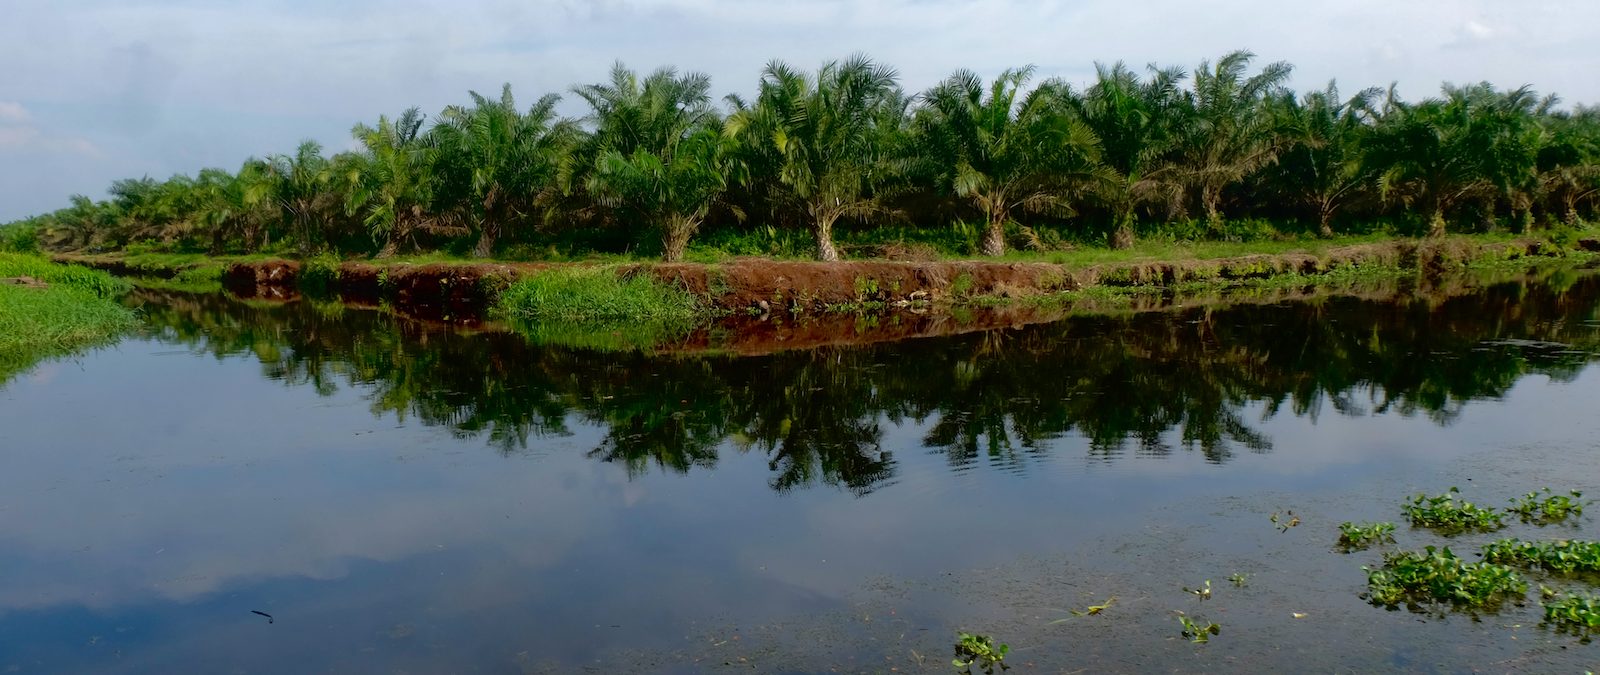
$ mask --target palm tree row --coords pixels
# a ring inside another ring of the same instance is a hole
[[[1600,108],[1557,109],[1554,96],[1540,98],[1530,89],[1446,85],[1438,97],[1406,103],[1393,90],[1367,89],[1345,98],[1334,84],[1299,97],[1285,86],[1292,67],[1276,62],[1253,70],[1253,54],[1241,50],[1201,64],[1191,76],[1180,68],[1098,65],[1095,80],[1081,87],[1055,79],[1034,84],[1032,67],[1008,70],[990,82],[963,70],[914,97],[901,90],[894,70],[860,55],[806,73],[778,61],[766,65],[753,100],[730,95],[717,105],[707,76],[664,68],[643,76],[617,64],[606,82],[573,87],[589,113],[578,120],[558,116],[556,93],[519,108],[508,84],[497,99],[472,93],[470,106],[449,106],[430,121],[416,108],[352,128],[361,149],[327,156],[310,140],[291,154],[248,160],[235,172],[213,169],[160,181],[147,178],[116,181],[104,202],[74,195],[68,208],[21,222],[54,249],[116,249],[138,241],[214,252],[276,250],[389,254],[451,246],[487,258],[507,245],[567,236],[589,241],[594,248],[653,240],[667,261],[680,261],[701,229],[791,228],[809,233],[818,260],[838,260],[835,228],[907,223],[930,229],[979,221],[978,252],[1004,255],[1010,233],[1024,226],[1050,226],[1077,238],[1128,247],[1138,234],[1181,225],[1192,236],[1227,236],[1230,218],[1301,223],[1327,237],[1346,227],[1383,220],[1426,233],[1584,223],[1600,213]]]

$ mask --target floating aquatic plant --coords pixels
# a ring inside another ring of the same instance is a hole
[[[1483,546],[1483,557],[1485,561],[1531,569],[1541,569],[1562,573],[1585,572],[1600,572],[1600,542],[1575,540],[1563,540],[1547,542],[1531,542],[1512,539],[1503,539]]]
[[[1345,552],[1364,550],[1375,544],[1393,543],[1395,527],[1392,523],[1384,522],[1363,524],[1359,525],[1351,522],[1344,522],[1338,526],[1341,534],[1338,543]]]
[[[1469,563],[1456,556],[1449,548],[1440,549],[1430,546],[1421,552],[1404,551],[1387,554],[1381,567],[1362,567],[1368,576],[1367,600],[1376,605],[1392,607],[1402,604],[1447,603],[1474,609],[1496,608],[1508,598],[1520,598],[1527,593],[1527,583],[1510,567],[1489,562]]]
[[[1404,508],[1404,513],[1413,525],[1435,529],[1448,534],[1469,531],[1493,531],[1504,527],[1504,514],[1493,507],[1483,507],[1469,501],[1458,499],[1459,491],[1458,487],[1451,487],[1446,493],[1435,496],[1420,494],[1413,498]]]
[[[1582,492],[1572,491],[1567,495],[1554,495],[1548,487],[1541,491],[1528,493],[1518,498],[1513,498],[1507,511],[1518,515],[1523,521],[1543,525],[1559,523],[1571,517],[1581,517],[1586,502],[1582,500]]]

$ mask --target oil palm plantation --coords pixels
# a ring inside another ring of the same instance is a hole
[[[1391,99],[1375,126],[1366,155],[1370,168],[1378,173],[1380,190],[1385,197],[1422,210],[1429,236],[1445,235],[1448,219],[1458,205],[1473,199],[1493,199],[1518,184],[1535,169],[1537,149],[1530,146],[1527,135],[1510,123],[1518,117],[1530,119],[1535,100],[1527,88],[1498,93],[1486,84],[1463,87],[1445,87],[1444,97],[1408,104]]]
[[[1169,204],[1181,199],[1180,170],[1173,162],[1183,126],[1192,108],[1180,86],[1185,74],[1176,68],[1159,69],[1152,66],[1148,78],[1143,79],[1121,63],[1112,66],[1097,65],[1097,81],[1081,93],[1064,86],[1060,87],[1063,106],[1092,133],[1100,154],[1099,179],[1093,185],[1093,191],[1113,218],[1112,247],[1125,249],[1133,244],[1138,207],[1165,197]]]
[[[1254,55],[1248,51],[1233,51],[1213,63],[1204,61],[1194,75],[1192,113],[1183,129],[1183,178],[1196,189],[1200,203],[1212,228],[1220,230],[1223,223],[1221,204],[1224,190],[1276,159],[1278,137],[1264,108],[1266,101],[1281,92],[1292,68],[1285,62],[1270,63],[1255,75],[1245,76]]]
[[[840,218],[865,216],[882,210],[878,188],[887,181],[894,165],[883,144],[886,120],[902,121],[906,98],[898,92],[896,71],[859,54],[841,62],[826,63],[811,77],[780,62],[770,62],[763,72],[756,101],[749,105],[736,101],[725,132],[738,140],[748,167],[767,167],[776,173],[772,177],[746,169],[746,180],[770,179],[783,200],[799,206],[808,218],[817,260],[834,261],[840,258],[833,240],[833,228]]]
[[[577,130],[573,124],[559,118],[555,111],[560,95],[544,95],[525,112],[518,108],[508,83],[497,100],[470,91],[473,107],[452,106],[445,109],[435,133],[442,152],[451,155],[466,181],[465,189],[470,198],[466,219],[478,236],[473,251],[478,258],[491,256],[507,225],[526,217],[559,191],[558,177]]]
[[[1334,234],[1332,223],[1342,210],[1363,196],[1373,183],[1371,174],[1363,163],[1361,151],[1368,131],[1374,102],[1383,91],[1376,88],[1365,89],[1347,100],[1342,99],[1336,84],[1330,82],[1324,90],[1309,93],[1297,100],[1291,93],[1281,93],[1274,108],[1283,145],[1278,160],[1276,189],[1281,189],[1315,211],[1321,236],[1330,238]]]
[[[423,115],[414,106],[394,120],[382,115],[376,126],[357,124],[351,134],[366,150],[353,165],[354,174],[345,206],[351,214],[359,214],[373,236],[383,241],[377,257],[393,257],[404,247],[413,246],[417,232],[438,220],[439,216],[430,210],[435,186],[433,167],[437,152],[422,136]]]
[[[271,186],[272,197],[302,253],[309,253],[317,244],[323,229],[318,227],[319,220],[325,222],[333,196],[328,189],[332,178],[332,165],[323,155],[321,145],[311,139],[300,143],[293,154],[274,155],[268,158],[265,167]]]
[[[1005,226],[1016,211],[1067,213],[1069,191],[1100,175],[1096,140],[1085,124],[1054,105],[1055,91],[1045,86],[1022,96],[1022,90],[1034,71],[1031,67],[1004,71],[986,90],[979,75],[961,70],[925,93],[914,120],[914,153],[941,190],[966,200],[983,213],[986,224],[979,251],[986,256],[999,256],[1005,254]]]
[[[659,233],[666,261],[675,263],[684,257],[688,243],[727,184],[725,143],[721,131],[721,123],[711,105],[709,77],[699,73],[678,74],[674,69],[660,69],[642,79],[617,63],[609,83],[589,85],[574,90],[591,105],[590,120],[595,129],[587,155],[594,158],[583,187],[602,204],[639,220]]]

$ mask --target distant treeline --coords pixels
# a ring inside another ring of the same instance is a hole
[[[1345,96],[1335,85],[1299,96],[1284,85],[1292,67],[1279,61],[1254,71],[1251,52],[1239,51],[1200,64],[1192,76],[1179,68],[1098,65],[1095,81],[1079,87],[1054,79],[1031,85],[1032,67],[1008,71],[990,82],[964,70],[916,96],[900,89],[895,70],[859,55],[806,73],[776,61],[767,65],[754,98],[713,99],[708,76],[663,68],[643,77],[618,63],[607,82],[571,88],[590,108],[581,120],[558,116],[556,93],[519,108],[508,85],[498,98],[471,93],[471,104],[448,107],[429,120],[416,108],[352,128],[362,150],[328,155],[310,140],[290,154],[248,159],[236,172],[213,168],[160,181],[148,177],[116,181],[104,202],[74,195],[69,207],[0,229],[0,242],[62,250],[117,250],[133,244],[180,250],[365,254],[441,249],[486,256],[561,243],[572,251],[646,250],[679,260],[696,234],[708,229],[732,238],[806,232],[818,259],[836,260],[835,227],[893,227],[908,232],[960,232],[984,255],[1001,255],[1011,240],[1042,247],[1061,237],[1126,247],[1142,232],[1185,238],[1229,237],[1264,221],[1326,235],[1385,222],[1394,231],[1416,234],[1580,224],[1600,212],[1600,107],[1560,108],[1528,87],[1499,91],[1488,83],[1444,87],[1440,96],[1410,103],[1376,87]]]

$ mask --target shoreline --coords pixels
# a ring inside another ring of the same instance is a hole
[[[97,268],[121,275],[205,283],[212,278],[236,296],[269,300],[288,300],[303,294],[333,297],[358,305],[391,304],[403,312],[430,319],[473,322],[498,312],[540,320],[597,318],[585,315],[550,316],[522,307],[495,307],[513,285],[535,279],[609,271],[619,284],[641,278],[688,297],[704,319],[737,315],[895,314],[904,311],[949,312],[952,308],[1066,302],[1074,296],[1132,294],[1186,287],[1224,286],[1281,279],[1313,286],[1340,275],[1412,271],[1432,274],[1479,265],[1535,260],[1600,257],[1600,238],[1586,238],[1564,245],[1532,237],[1509,239],[1455,235],[1433,239],[1397,239],[1308,250],[1202,258],[1142,259],[1087,264],[972,260],[932,261],[855,260],[836,262],[809,262],[742,257],[718,263],[393,262],[271,258],[240,260],[202,258],[164,266],[135,263],[123,255],[51,255],[53,261]],[[644,319],[624,314],[600,317],[614,322]],[[582,308],[586,299],[575,298],[564,304]]]

